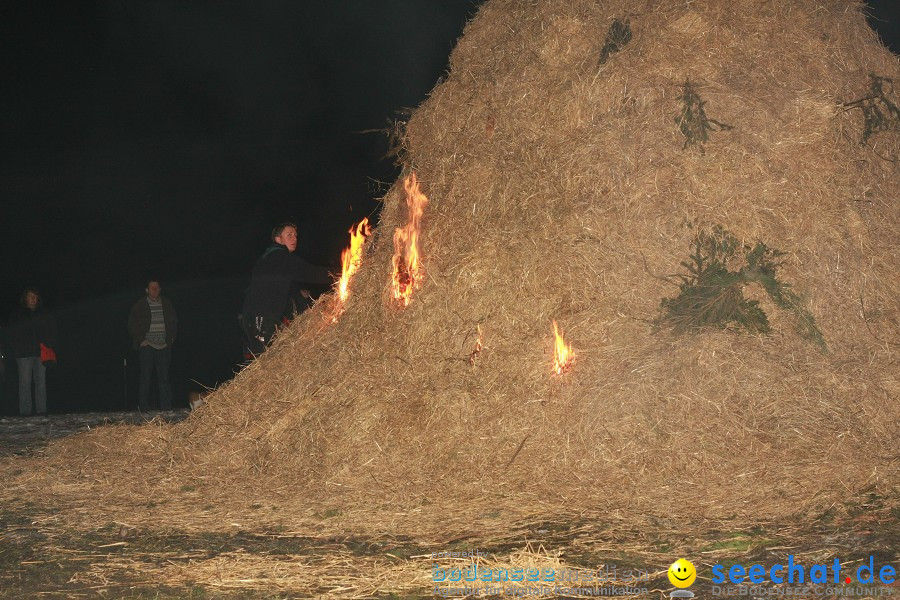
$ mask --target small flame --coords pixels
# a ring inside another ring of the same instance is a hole
[[[363,248],[365,240],[371,233],[367,218],[364,218],[361,222],[350,228],[350,246],[343,251],[341,256],[342,266],[342,273],[337,285],[339,302],[343,305],[349,295],[349,283],[352,276],[358,269],[362,260]]]
[[[555,346],[553,372],[558,375],[561,375],[569,370],[574,363],[575,358],[575,354],[570,345],[567,345],[559,331],[555,319],[553,325],[555,340]]]
[[[470,354],[468,359],[470,366],[474,364],[478,356],[483,348],[483,331],[479,323],[477,326],[477,334],[475,348]]]
[[[395,229],[394,238],[394,246],[395,250],[392,260],[393,267],[392,284],[392,293],[394,300],[404,307],[409,305],[413,290],[419,287],[423,276],[418,245],[418,239],[421,228],[421,221],[428,199],[421,191],[414,172],[404,179],[404,186],[409,218],[405,227]]]

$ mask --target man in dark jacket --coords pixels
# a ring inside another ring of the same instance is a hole
[[[17,363],[19,379],[19,414],[26,417],[32,413],[32,384],[34,393],[34,403],[37,414],[47,414],[46,369],[41,360],[41,345],[55,349],[57,332],[55,320],[42,306],[41,294],[34,288],[25,288],[20,299],[20,305],[10,316],[8,331],[9,342]]]
[[[128,330],[133,342],[133,348],[139,351],[140,365],[139,408],[143,411],[149,410],[149,395],[152,373],[156,370],[161,410],[171,410],[172,392],[169,376],[169,370],[171,362],[171,348],[177,336],[177,316],[173,304],[168,298],[161,296],[161,287],[158,280],[150,279],[145,290],[146,296],[135,303],[130,312],[128,320]]]
[[[297,229],[294,223],[281,223],[272,232],[272,243],[253,267],[250,286],[245,295],[242,314],[242,324],[249,353],[257,355],[263,352],[284,320],[288,320],[294,316],[290,293],[292,283],[302,283],[327,285],[333,283],[333,278],[325,267],[314,266],[294,254],[297,246]]]
[[[3,348],[5,332],[0,327],[0,382],[2,382],[4,378],[5,374],[5,356],[3,352]]]

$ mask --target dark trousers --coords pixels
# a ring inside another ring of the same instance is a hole
[[[169,346],[160,350],[155,349],[150,346],[143,346],[139,350],[140,366],[139,408],[143,411],[149,410],[149,394],[152,372],[156,371],[159,392],[160,410],[171,410],[172,392],[169,376],[169,372],[171,361],[171,350]]]
[[[243,315],[241,323],[243,329],[245,345],[245,355],[255,356],[263,353],[268,345],[272,340],[277,330],[278,321],[270,318],[250,315]]]

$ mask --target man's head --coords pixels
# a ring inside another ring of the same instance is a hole
[[[296,250],[298,240],[297,235],[297,228],[295,224],[290,222],[285,222],[273,228],[272,237],[273,242],[286,246],[290,253]]]
[[[161,285],[157,279],[149,279],[145,290],[149,299],[155,302],[159,301],[161,289]]]
[[[35,310],[41,303],[41,297],[40,293],[36,288],[28,287],[23,292],[20,299],[21,305],[31,310]]]

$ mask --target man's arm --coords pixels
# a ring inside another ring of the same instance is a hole
[[[295,255],[290,255],[292,259],[292,279],[298,282],[323,285],[331,285],[335,279],[326,267],[316,266]]]
[[[134,343],[139,346],[145,333],[139,331],[139,323],[140,317],[138,312],[139,310],[139,305],[135,303],[132,307],[129,314],[127,326],[128,332]]]

